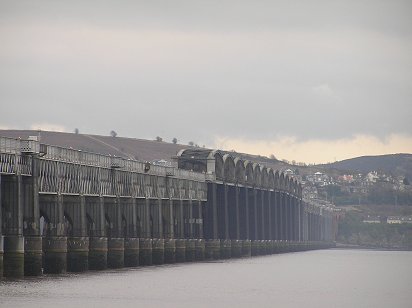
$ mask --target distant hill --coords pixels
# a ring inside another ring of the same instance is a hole
[[[412,177],[412,154],[389,154],[391,155],[368,156],[364,156],[340,161],[329,164],[321,165],[324,168],[332,168],[341,170],[356,171],[363,173],[367,173],[371,171],[379,171],[396,176],[405,176],[411,179]]]
[[[5,137],[26,139],[30,136],[36,136],[40,135],[40,142],[46,144],[64,147],[69,147],[89,152],[115,156],[145,161],[163,160],[170,161],[181,149],[191,148],[189,145],[175,144],[163,141],[145,140],[143,139],[94,135],[44,131],[30,130],[0,130],[0,135]],[[261,163],[276,170],[281,169],[285,169],[286,164],[275,159],[272,159],[262,156],[240,153],[234,153],[226,151],[221,151],[225,153],[231,153],[242,158],[255,162]]]
[[[64,147],[69,147],[83,151],[107,155],[111,155],[143,161],[164,160],[170,161],[172,156],[174,156],[182,149],[190,147],[187,145],[176,144],[160,141],[144,140],[142,139],[94,135],[44,131],[28,130],[0,130],[0,136],[15,138],[27,139],[30,136],[38,136],[40,133],[40,142],[46,144]]]

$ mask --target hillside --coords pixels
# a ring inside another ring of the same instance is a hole
[[[121,157],[130,158],[143,161],[164,160],[169,161],[182,149],[190,148],[190,145],[175,144],[163,141],[146,140],[142,139],[119,137],[69,133],[43,131],[39,132],[35,130],[0,130],[0,136],[15,138],[27,139],[30,136],[38,136],[40,133],[40,142],[46,144],[64,147],[70,147],[81,150],[95,153],[115,155]],[[262,156],[240,153],[234,154],[245,159],[264,164],[266,166],[277,170],[282,169],[287,169],[289,165],[275,159],[272,159]],[[225,153],[230,153],[232,152],[222,151]]]
[[[412,154],[391,154],[389,155],[369,156],[365,156],[344,160],[330,164],[320,165],[318,166],[325,168],[332,168],[341,170],[356,171],[363,173],[367,173],[371,171],[380,171],[387,174],[391,174],[395,176],[405,176],[412,179]]]

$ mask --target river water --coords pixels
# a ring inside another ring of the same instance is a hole
[[[70,307],[264,307],[374,307],[412,307],[412,252],[361,250],[348,250],[332,249],[327,250],[292,253],[216,262],[190,263],[117,270],[48,276],[18,280],[5,280],[0,282],[0,307],[51,307],[55,308]]]

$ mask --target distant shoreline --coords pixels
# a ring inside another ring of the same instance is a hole
[[[412,251],[412,248],[402,247],[391,248],[385,247],[372,246],[360,245],[351,244],[341,243],[336,243],[335,249],[366,249],[371,250],[390,251]]]

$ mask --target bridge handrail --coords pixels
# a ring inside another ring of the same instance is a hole
[[[21,147],[21,140],[7,137],[4,137],[0,136],[0,153],[12,154],[16,154],[20,153]]]

